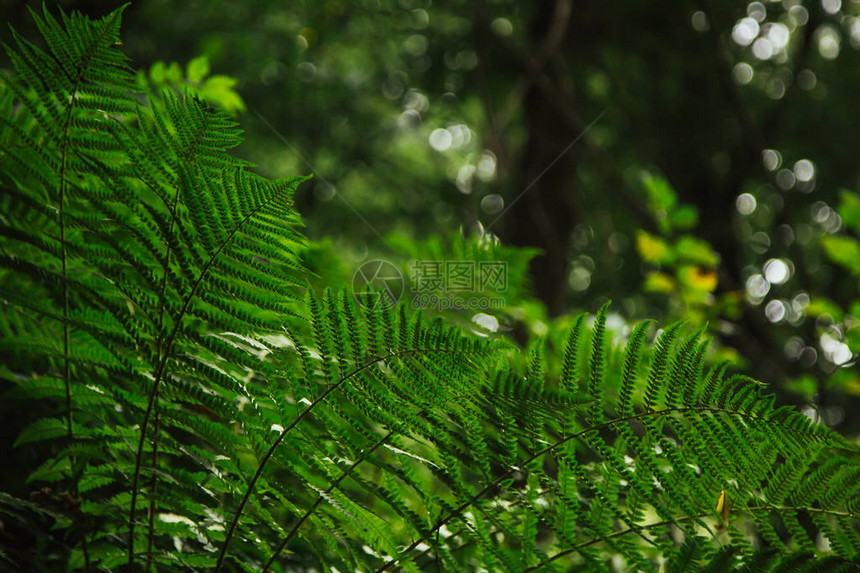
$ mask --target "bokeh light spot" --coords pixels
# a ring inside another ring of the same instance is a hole
[[[787,46],[790,36],[790,32],[787,26],[781,23],[773,23],[768,28],[767,37],[774,49],[774,50],[779,51],[783,50]]]
[[[498,194],[489,194],[482,198],[480,205],[482,210],[489,215],[494,215],[500,213],[504,207],[504,199]]]
[[[752,46],[753,55],[760,60],[768,60],[773,56],[774,52],[773,44],[766,38],[757,38]]]
[[[841,0],[822,0],[821,4],[824,11],[831,15],[835,14],[840,11],[842,4]]]
[[[409,89],[404,96],[403,105],[405,109],[412,109],[419,113],[425,113],[429,107],[429,99],[422,93],[413,89]]]
[[[693,13],[691,17],[691,25],[694,30],[701,33],[707,32],[710,28],[710,24],[708,20],[707,15],[702,11],[700,10]]]
[[[403,112],[398,116],[397,123],[398,127],[405,130],[417,127],[421,122],[421,117],[419,113],[410,109]]]
[[[796,180],[794,173],[791,170],[783,168],[778,171],[775,178],[778,187],[784,191],[787,191],[794,187]]]
[[[581,292],[586,290],[590,286],[591,278],[591,273],[588,269],[581,266],[575,266],[571,271],[569,277],[569,285],[574,291]]]
[[[736,208],[739,213],[743,215],[750,215],[756,210],[757,204],[755,197],[748,193],[743,193],[736,198]]]
[[[510,36],[513,32],[513,26],[510,20],[506,18],[500,17],[493,20],[491,24],[491,28],[493,32],[500,36]]]
[[[744,62],[739,62],[733,68],[733,77],[736,82],[741,85],[749,84],[753,80],[754,72],[753,67]]]
[[[782,163],[782,159],[781,155],[778,151],[770,149],[762,151],[762,161],[764,166],[767,170],[772,171],[776,170]]]
[[[759,24],[754,18],[746,17],[737,22],[732,31],[732,38],[739,46],[747,46],[752,43],[758,35],[760,29]]]
[[[498,331],[499,325],[498,319],[494,316],[483,313],[477,313],[472,318],[473,322],[482,328],[490,332],[494,332]]]
[[[494,178],[496,171],[496,156],[491,150],[484,150],[479,161],[478,162],[476,168],[476,175],[483,181],[488,181]]]
[[[464,194],[470,194],[472,190],[472,180],[476,170],[475,166],[471,165],[464,165],[457,171],[456,184],[458,190]]]
[[[761,302],[770,290],[770,283],[760,274],[754,274],[747,279],[745,287],[748,298],[755,304],[757,304]]]
[[[298,64],[296,68],[296,72],[299,79],[303,82],[308,83],[313,82],[316,77],[317,71],[316,67],[312,63],[308,62],[303,62]]]
[[[765,306],[765,315],[771,323],[775,323],[784,319],[786,312],[783,302],[779,300],[772,300]]]
[[[789,339],[784,346],[784,350],[785,356],[791,360],[796,360],[799,356],[805,345],[802,339],[796,336]]]
[[[759,23],[763,23],[766,18],[766,9],[764,5],[760,2],[751,2],[747,7],[747,15],[755,20]]]
[[[753,251],[759,254],[764,254],[770,248],[771,244],[770,236],[766,233],[759,231],[752,235],[750,244]]]
[[[854,48],[860,48],[860,18],[855,17],[855,18],[850,19],[849,32],[850,42]]]
[[[440,128],[433,130],[429,136],[429,142],[432,148],[439,152],[443,152],[447,150],[451,147],[453,140],[452,134],[446,129]]]
[[[818,50],[820,54],[824,59],[833,60],[837,58],[840,52],[841,47],[841,43],[838,31],[831,26],[821,26],[816,33]]]
[[[798,181],[804,182],[808,182],[814,177],[815,171],[813,163],[807,159],[801,159],[794,164],[794,173]]]
[[[811,91],[816,87],[817,83],[817,78],[814,72],[808,69],[805,69],[800,71],[797,75],[797,83],[800,88],[806,91]]]
[[[418,29],[423,29],[428,26],[430,17],[427,11],[423,9],[415,9],[411,11],[412,16],[412,20],[411,24],[413,28]]]
[[[411,55],[416,56],[424,55],[428,47],[428,41],[425,35],[419,34],[414,34],[405,39],[403,46],[405,51]]]
[[[840,366],[850,361],[854,357],[849,347],[829,333],[824,333],[820,339],[820,345],[826,358],[834,364]]]
[[[772,99],[777,100],[781,99],[785,95],[786,91],[786,86],[784,82],[780,79],[776,78],[777,79],[772,79],[768,82],[766,91],[768,96]]]
[[[783,284],[789,279],[791,272],[789,265],[783,259],[769,259],[764,266],[764,276],[769,283],[776,284]]]

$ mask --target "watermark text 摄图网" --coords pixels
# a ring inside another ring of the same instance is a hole
[[[374,260],[363,263],[355,272],[352,284],[356,302],[368,308],[387,308],[396,304],[407,291],[411,293],[409,301],[412,307],[437,310],[497,310],[505,307],[505,298],[501,295],[508,290],[508,269],[506,261],[444,260],[415,260],[411,265],[409,289],[398,268],[388,261]]]

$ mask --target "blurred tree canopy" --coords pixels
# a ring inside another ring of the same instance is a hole
[[[860,350],[860,265],[857,149],[856,96],[860,87],[860,3],[853,0],[721,2],[446,1],[414,0],[255,2],[153,0],[133,3],[124,15],[123,44],[144,84],[189,89],[237,114],[248,138],[239,152],[271,177],[314,172],[315,178],[300,189],[297,201],[315,245],[306,255],[323,282],[349,284],[357,265],[374,258],[394,261],[408,273],[409,260],[458,256],[463,240],[495,243],[511,265],[511,291],[495,318],[522,343],[544,335],[557,317],[615,301],[616,329],[623,334],[626,320],[686,318],[697,327],[707,323],[719,356],[732,358],[755,376],[784,390],[780,395],[847,434],[856,434],[860,382],[854,360]],[[0,8],[5,21],[32,38],[26,2],[6,1]],[[122,2],[59,2],[65,8],[99,17]]]

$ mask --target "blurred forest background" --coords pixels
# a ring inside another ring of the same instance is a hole
[[[777,390],[780,399],[850,436],[860,434],[860,376],[854,360],[860,350],[860,201],[856,195],[860,144],[860,1],[848,0],[586,2],[569,0],[511,1],[401,0],[256,2],[148,0],[132,3],[123,16],[123,46],[143,85],[188,89],[236,114],[248,138],[238,152],[270,177],[315,173],[300,189],[296,200],[314,244],[305,255],[322,284],[347,286],[361,262],[382,258],[401,267],[406,277],[413,260],[463,260],[489,244],[494,258],[509,262],[510,281],[504,309],[481,312],[481,324],[506,332],[522,344],[561,331],[579,311],[594,311],[609,298],[614,301],[608,326],[623,339],[632,320],[655,317],[663,324],[682,318],[709,329],[714,360],[725,358]],[[0,1],[2,19],[28,38],[37,37],[26,8],[38,4]],[[100,17],[122,3],[114,1],[60,2],[61,7]]]

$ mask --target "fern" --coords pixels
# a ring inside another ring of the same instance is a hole
[[[705,373],[707,340],[675,323],[647,345],[649,322],[637,325],[623,349],[605,328],[608,306],[601,307],[589,334],[584,315],[575,319],[560,357],[542,339],[526,353],[505,341],[476,337],[404,307],[373,309],[355,303],[349,293],[309,289],[300,256],[304,243],[290,197],[302,178],[270,182],[228,153],[242,138],[230,117],[186,95],[134,96],[118,38],[121,9],[96,22],[77,15],[33,14],[46,45],[43,50],[17,36],[8,51],[15,69],[0,90],[0,242],[4,397],[40,408],[16,442],[40,454],[28,480],[39,487],[30,501],[0,494],[0,510],[12,522],[53,537],[60,569],[115,570],[406,570],[605,570],[610,559],[622,568],[679,571],[740,569],[787,570],[819,563],[831,570],[857,568],[860,545],[857,447],[763,393],[763,385],[718,365]],[[42,569],[47,560],[7,544],[0,559],[19,569]],[[729,501],[729,514],[715,508],[723,492]]]
[[[603,419],[603,393],[605,369],[605,329],[606,315],[609,305],[608,301],[601,307],[596,316],[593,330],[592,349],[590,360],[590,374],[588,382],[588,394],[593,398],[589,420],[590,425],[599,424]]]

